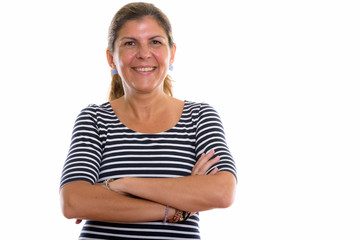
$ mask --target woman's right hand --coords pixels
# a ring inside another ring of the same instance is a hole
[[[214,158],[212,158],[215,154],[214,148],[207,153],[208,154],[203,153],[193,168],[192,171],[191,175],[205,175],[208,170],[215,164],[218,162],[219,162],[220,158],[221,157],[217,156]],[[218,172],[218,168],[216,166],[209,174],[209,175],[213,175],[217,173]]]

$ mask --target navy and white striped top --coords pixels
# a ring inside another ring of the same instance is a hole
[[[185,101],[184,108],[179,122],[173,127],[165,132],[150,134],[135,132],[121,123],[115,114],[109,102],[99,106],[91,105],[81,111],[75,123],[70,149],[63,169],[60,187],[70,182],[77,181],[87,181],[93,184],[104,181],[109,178],[115,179],[125,177],[160,178],[168,178],[189,176],[195,163],[202,153],[215,149],[216,155],[220,155],[221,160],[208,171],[209,172],[216,167],[221,171],[228,171],[236,175],[236,167],[230,152],[227,146],[221,121],[216,111],[208,104]],[[199,228],[199,215],[195,214],[185,222],[164,224],[160,221],[128,224],[120,223],[110,223],[94,221],[86,221],[80,235],[80,239],[200,239]]]

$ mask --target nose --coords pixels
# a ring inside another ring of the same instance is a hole
[[[149,46],[145,45],[142,45],[138,47],[137,58],[142,59],[146,59],[150,57],[151,56],[151,52]]]

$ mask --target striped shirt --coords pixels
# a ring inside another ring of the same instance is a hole
[[[216,111],[208,104],[185,101],[181,118],[175,126],[168,130],[160,133],[150,134],[135,132],[121,123],[115,114],[109,102],[99,105],[90,105],[82,110],[75,122],[70,149],[63,169],[60,187],[74,181],[86,181],[94,184],[110,178],[115,179],[125,177],[158,178],[169,178],[182,177],[191,175],[192,169],[202,153],[207,152],[212,149],[221,157],[220,161],[210,169],[208,173],[216,167],[221,171],[228,171],[236,175],[235,163],[227,146],[221,120]],[[180,223],[170,223],[164,224],[160,221],[136,223],[112,223],[93,221],[86,221],[81,232],[80,239],[200,239],[199,224],[199,215],[197,214]]]

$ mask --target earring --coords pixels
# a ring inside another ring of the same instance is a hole
[[[170,65],[169,68],[170,71],[173,71],[174,68],[173,65]]]
[[[118,73],[116,69],[115,68],[111,70],[112,74],[115,75]]]

